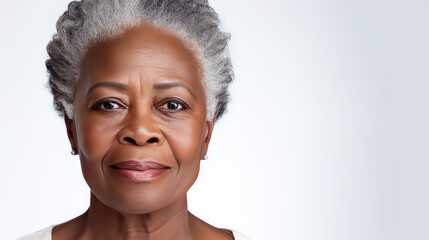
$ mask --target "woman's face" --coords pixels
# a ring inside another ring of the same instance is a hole
[[[206,121],[206,110],[205,97],[195,57],[179,40],[158,29],[148,27],[129,30],[124,35],[117,39],[94,45],[89,51],[83,63],[82,77],[77,88],[74,103],[74,120],[66,120],[69,136],[73,146],[79,154],[84,177],[95,196],[103,203],[121,212],[141,214],[156,211],[186,198],[186,193],[195,181],[198,175],[200,161],[206,153],[213,127],[213,121]]]

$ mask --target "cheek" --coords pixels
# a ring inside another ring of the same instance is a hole
[[[115,129],[111,122],[106,121],[100,122],[100,119],[94,118],[90,118],[84,115],[78,119],[79,126],[77,126],[77,136],[82,172],[85,179],[91,189],[97,191],[98,188],[104,185],[102,181],[103,177],[102,160],[108,151],[116,135],[115,133]]]
[[[79,151],[79,154],[89,160],[101,160],[108,150],[115,139],[117,130],[116,130],[114,122],[98,119],[95,117],[90,118],[83,118],[79,121],[81,123],[77,130]]]
[[[199,167],[203,143],[203,128],[199,122],[191,122],[187,124],[170,124],[165,136],[168,143],[175,158],[178,168],[177,177],[178,183],[181,183],[183,188],[189,188],[197,178],[199,170]]]
[[[192,122],[185,124],[171,124],[168,129],[165,133],[165,137],[173,153],[176,157],[179,165],[187,164],[199,160],[201,152],[203,142],[202,131],[202,127],[197,124],[199,123]]]

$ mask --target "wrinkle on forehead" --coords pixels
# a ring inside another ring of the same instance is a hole
[[[205,102],[204,86],[200,73],[198,61],[194,51],[188,48],[180,38],[162,29],[152,27],[145,25],[135,28],[131,28],[120,37],[95,44],[90,48],[84,61],[82,80],[87,83],[80,83],[87,89],[94,83],[100,81],[113,80],[126,83],[131,79],[139,78],[143,81],[148,80],[155,80],[160,82],[172,80],[172,78],[181,79],[184,84],[195,92],[196,88],[200,89],[201,100]]]
[[[126,69],[141,64],[142,67],[148,64],[156,63],[157,67],[161,68],[168,65],[167,69],[174,65],[177,61],[186,63],[189,72],[194,72],[199,81],[202,81],[200,66],[196,53],[187,47],[183,40],[166,30],[160,28],[156,28],[145,24],[142,24],[137,27],[131,28],[118,38],[95,44],[88,50],[87,58],[93,55],[99,55],[99,58],[112,60],[107,65],[109,71],[116,71]],[[115,60],[124,55],[128,55],[127,59],[122,58],[123,62],[119,63]],[[151,58],[155,55],[164,57],[162,58]],[[92,72],[92,76],[98,72]],[[86,67],[85,71],[89,70]],[[139,59],[139,61],[134,60]]]

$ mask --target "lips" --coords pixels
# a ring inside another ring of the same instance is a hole
[[[144,182],[151,181],[155,179],[160,175],[170,168],[164,165],[155,162],[147,161],[124,161],[111,166],[111,170],[115,173],[121,176],[134,181],[140,182]]]

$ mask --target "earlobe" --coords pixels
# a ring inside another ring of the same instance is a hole
[[[77,144],[76,131],[74,121],[66,116],[64,118],[67,131],[67,134],[71,145],[72,151],[73,152],[77,154],[78,154]]]

